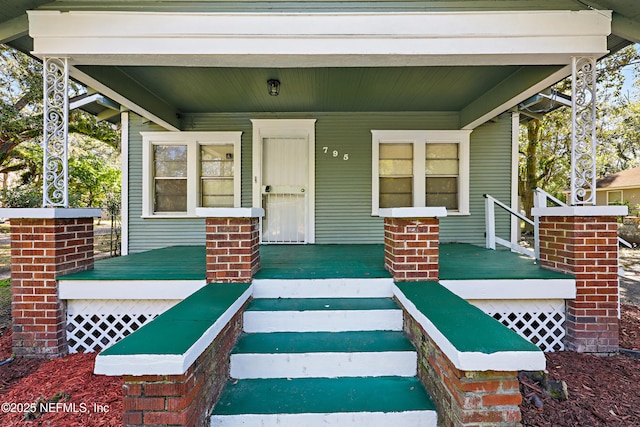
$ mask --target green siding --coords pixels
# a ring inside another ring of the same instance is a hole
[[[160,131],[164,129],[130,112],[129,153],[129,210],[128,214],[129,224],[129,254],[168,246],[181,245],[204,245],[204,219],[142,219],[142,138],[139,132],[152,131]]]
[[[470,216],[452,216],[441,219],[441,232],[440,241],[445,242],[455,242],[468,243],[485,246],[485,203],[484,194],[488,194],[508,205],[511,200],[511,116],[509,112],[497,118],[478,127],[471,133],[470,142],[470,191],[469,198]],[[496,234],[502,238],[509,239],[510,233],[510,220],[507,213],[497,207],[496,212]]]
[[[381,243],[383,238],[381,218],[371,217],[371,129],[457,129],[460,117],[454,112],[369,113],[229,114],[195,114],[183,116],[182,125],[183,130],[212,131],[242,131],[242,206],[251,207],[252,151],[252,118],[316,118],[316,242],[324,244],[335,243]],[[450,217],[442,219],[441,238],[442,242],[462,242],[484,245],[484,201],[483,194],[487,193],[507,203],[510,199],[511,149],[511,117],[507,114],[478,128],[471,135],[470,216]],[[202,219],[142,219],[141,184],[142,141],[139,132],[160,129],[144,123],[142,119],[132,114],[130,129],[130,174],[129,251],[134,252],[172,245],[195,245],[204,243],[204,226]],[[500,236],[508,239],[509,221],[506,216],[498,218],[497,228]],[[344,153],[349,155],[349,160],[343,160]],[[340,154],[336,157],[332,155],[334,149]],[[328,153],[324,153],[323,147],[328,147]]]

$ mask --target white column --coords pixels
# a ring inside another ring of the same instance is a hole
[[[44,127],[43,156],[43,207],[68,207],[68,113],[69,109],[68,76],[68,66],[66,58],[44,58],[43,64],[44,96]]]
[[[571,160],[571,205],[595,205],[596,201],[595,192],[596,170],[595,166],[596,154],[596,61],[594,57],[572,57],[572,137]]]

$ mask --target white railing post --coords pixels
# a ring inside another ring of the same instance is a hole
[[[495,210],[493,200],[490,195],[484,195],[485,199],[485,214],[486,236],[486,247],[490,249],[496,249],[495,230]]]

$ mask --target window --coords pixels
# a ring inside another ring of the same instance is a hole
[[[377,216],[379,208],[406,207],[443,206],[447,208],[448,214],[468,214],[469,160],[469,139],[470,131],[381,131],[373,130],[372,135],[373,168],[372,185],[372,213]]]
[[[623,203],[623,195],[621,190],[616,190],[618,191],[607,191],[607,205],[622,205]]]
[[[240,207],[240,142],[241,132],[143,132],[143,217],[194,217],[196,207]]]

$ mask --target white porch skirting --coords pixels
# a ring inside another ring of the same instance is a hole
[[[182,300],[103,300],[97,299],[93,300],[87,299],[67,300],[67,324],[66,333],[69,353],[85,353],[103,350],[133,332]]]

